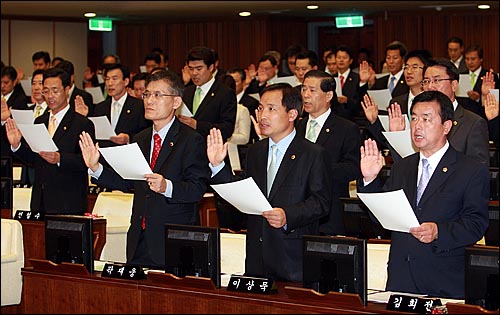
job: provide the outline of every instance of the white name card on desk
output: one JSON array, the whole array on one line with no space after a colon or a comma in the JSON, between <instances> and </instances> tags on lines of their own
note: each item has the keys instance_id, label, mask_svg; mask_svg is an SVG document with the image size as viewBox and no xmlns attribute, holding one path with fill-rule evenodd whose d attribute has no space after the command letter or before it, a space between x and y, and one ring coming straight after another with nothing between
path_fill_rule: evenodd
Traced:
<instances>
[{"instance_id":1,"label":"white name card on desk","mask_svg":"<svg viewBox=\"0 0 500 315\"><path fill-rule=\"evenodd\" d=\"M408 233L410 228L420 226L420 224L403 190L401 189L396 191L377 193L357 193L358 196L369 209L385 229Z\"/></svg>"},{"instance_id":2,"label":"white name card on desk","mask_svg":"<svg viewBox=\"0 0 500 315\"><path fill-rule=\"evenodd\" d=\"M30 147L32 151L37 153L42 151L49 152L55 152L59 150L56 145L53 141L51 136L50 136L46 127L44 124L19 124L17 125L21 132L24 138Z\"/></svg>"},{"instance_id":3,"label":"white name card on desk","mask_svg":"<svg viewBox=\"0 0 500 315\"><path fill-rule=\"evenodd\" d=\"M105 100L103 93L100 87L86 87L85 90L86 91L92 95L94 104L97 104ZM91 104L85 104L88 106Z\"/></svg>"},{"instance_id":4,"label":"white name card on desk","mask_svg":"<svg viewBox=\"0 0 500 315\"><path fill-rule=\"evenodd\" d=\"M113 169L124 179L137 180L144 180L145 182L144 174L151 174L153 173L137 143L135 143L125 145L103 148L99 148L100 152Z\"/></svg>"},{"instance_id":5,"label":"white name card on desk","mask_svg":"<svg viewBox=\"0 0 500 315\"><path fill-rule=\"evenodd\" d=\"M94 123L95 129L96 139L99 140L107 140L111 137L116 135L116 134L107 117L108 116L99 116L95 117L87 117Z\"/></svg>"},{"instance_id":6,"label":"white name card on desk","mask_svg":"<svg viewBox=\"0 0 500 315\"><path fill-rule=\"evenodd\" d=\"M418 149L414 147L411 138L411 133L410 129L407 129L403 131L388 132L384 131L382 133L386 138L390 144L396 151L403 158L419 151Z\"/></svg>"},{"instance_id":7,"label":"white name card on desk","mask_svg":"<svg viewBox=\"0 0 500 315\"><path fill-rule=\"evenodd\" d=\"M33 124L34 120L34 112L31 110L25 110L11 109L11 114L17 125L18 124Z\"/></svg>"},{"instance_id":8,"label":"white name card on desk","mask_svg":"<svg viewBox=\"0 0 500 315\"><path fill-rule=\"evenodd\" d=\"M373 98L373 100L378 107L379 111L380 110L386 111L390 101L392 98L391 94L389 90L390 89L382 89L380 90L369 90L367 91L369 95Z\"/></svg>"},{"instance_id":9,"label":"white name card on desk","mask_svg":"<svg viewBox=\"0 0 500 315\"><path fill-rule=\"evenodd\" d=\"M220 196L230 203L240 211L244 213L251 214L261 215L263 211L270 210L272 209L272 207L255 182L252 177L246 179L234 182L212 185L211 186Z\"/></svg>"}]
</instances>

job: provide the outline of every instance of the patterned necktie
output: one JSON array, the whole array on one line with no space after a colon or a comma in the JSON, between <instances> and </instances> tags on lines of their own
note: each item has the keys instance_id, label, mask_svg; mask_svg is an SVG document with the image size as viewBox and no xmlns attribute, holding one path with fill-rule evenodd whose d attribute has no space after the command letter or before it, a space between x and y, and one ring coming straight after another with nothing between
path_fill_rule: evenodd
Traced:
<instances>
[{"instance_id":1,"label":"patterned necktie","mask_svg":"<svg viewBox=\"0 0 500 315\"><path fill-rule=\"evenodd\" d=\"M154 137L154 146L151 159L151 163L150 164L152 170L154 167L160 151L161 149L161 138L159 134L155 134Z\"/></svg>"},{"instance_id":2,"label":"patterned necktie","mask_svg":"<svg viewBox=\"0 0 500 315\"><path fill-rule=\"evenodd\" d=\"M417 188L417 206L430 179L430 169L429 171L430 165L427 159L423 158L422 161L422 172Z\"/></svg>"},{"instance_id":3,"label":"patterned necktie","mask_svg":"<svg viewBox=\"0 0 500 315\"><path fill-rule=\"evenodd\" d=\"M471 84L473 88L475 86L476 76L476 75L473 71L471 74Z\"/></svg>"},{"instance_id":4,"label":"patterned necktie","mask_svg":"<svg viewBox=\"0 0 500 315\"><path fill-rule=\"evenodd\" d=\"M49 122L48 127L48 131L50 136L53 137L54 134L57 128L57 124L56 119L54 115L52 115Z\"/></svg>"},{"instance_id":5,"label":"patterned necktie","mask_svg":"<svg viewBox=\"0 0 500 315\"><path fill-rule=\"evenodd\" d=\"M201 102L201 95L202 91L201 87L197 87L193 100L193 115L195 114Z\"/></svg>"},{"instance_id":6,"label":"patterned necktie","mask_svg":"<svg viewBox=\"0 0 500 315\"><path fill-rule=\"evenodd\" d=\"M391 76L390 81L389 88L391 95L392 93L395 85L394 84L396 78L395 76Z\"/></svg>"},{"instance_id":7,"label":"patterned necktie","mask_svg":"<svg viewBox=\"0 0 500 315\"><path fill-rule=\"evenodd\" d=\"M340 77L340 82L342 90L343 89L345 81L344 82L344 77L342 74Z\"/></svg>"},{"instance_id":8,"label":"patterned necktie","mask_svg":"<svg viewBox=\"0 0 500 315\"><path fill-rule=\"evenodd\" d=\"M34 117L36 118L40 116L42 112L42 106L38 104L37 104L35 108Z\"/></svg>"},{"instance_id":9,"label":"patterned necktie","mask_svg":"<svg viewBox=\"0 0 500 315\"><path fill-rule=\"evenodd\" d=\"M277 168L277 156L278 148L275 144L271 146L272 151L270 164L268 169L267 176L267 195L269 196L272 185L276 174Z\"/></svg>"},{"instance_id":10,"label":"patterned necktie","mask_svg":"<svg viewBox=\"0 0 500 315\"><path fill-rule=\"evenodd\" d=\"M309 128L305 138L314 143L316 139L316 131L315 129L318 124L315 120L311 119L309 122Z\"/></svg>"},{"instance_id":11,"label":"patterned necktie","mask_svg":"<svg viewBox=\"0 0 500 315\"><path fill-rule=\"evenodd\" d=\"M112 104L111 113L111 117L112 121L111 121L113 129L116 128L116 127L120 113L120 106L119 102L115 101Z\"/></svg>"}]
</instances>

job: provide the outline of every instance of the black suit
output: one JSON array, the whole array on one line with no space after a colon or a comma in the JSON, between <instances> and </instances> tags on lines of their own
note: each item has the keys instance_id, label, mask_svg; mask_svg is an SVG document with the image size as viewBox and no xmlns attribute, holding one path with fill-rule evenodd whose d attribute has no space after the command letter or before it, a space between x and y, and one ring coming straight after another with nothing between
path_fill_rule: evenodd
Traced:
<instances>
[{"instance_id":1,"label":"black suit","mask_svg":"<svg viewBox=\"0 0 500 315\"><path fill-rule=\"evenodd\" d=\"M31 210L39 210L51 214L82 214L87 212L88 176L87 168L83 159L79 145L80 135L84 130L95 140L94 126L90 120L70 109L65 115L59 125L52 139L57 146L60 154L60 165L47 163L39 154L33 152L23 139L20 148L13 154L30 164L34 164L35 172L35 180L32 188L31 203ZM35 119L35 124L44 123L47 127L49 119L49 113L47 112Z\"/></svg>"},{"instance_id":2,"label":"black suit","mask_svg":"<svg viewBox=\"0 0 500 315\"><path fill-rule=\"evenodd\" d=\"M476 101L468 97L457 97L457 99L460 99L463 103L464 108L469 110L486 119L484 108L482 105L482 94L481 92L483 79L486 74L487 70L482 68L478 77L476 77L475 84L472 90L480 94L480 98ZM494 88L498 89L499 85L499 80L496 74L494 74L495 87ZM465 74L469 74L468 70Z\"/></svg>"},{"instance_id":3,"label":"black suit","mask_svg":"<svg viewBox=\"0 0 500 315\"><path fill-rule=\"evenodd\" d=\"M237 109L236 102L236 96L234 91L219 81L215 81L208 92L204 97L193 117L197 122L196 130L206 139L212 128L216 128L220 130L224 140L230 138L233 132L236 119L236 113ZM185 88L183 98L184 102L191 112L193 111L193 99L197 86L192 85Z\"/></svg>"},{"instance_id":4,"label":"black suit","mask_svg":"<svg viewBox=\"0 0 500 315\"><path fill-rule=\"evenodd\" d=\"M252 276L263 276L281 280L298 282L302 281L302 263L303 257L302 236L318 234L319 219L327 215L329 211L331 202L331 181L328 170L327 153L321 146L312 143L297 134L289 146L277 171L268 199L272 207L282 207L286 213L286 219L287 229L271 227L265 218L259 215L248 215L246 251L245 274ZM252 177L265 196L267 191L267 171L269 139L264 139L248 147L247 162L241 178ZM230 167L226 164L222 170L211 179L215 183L223 183L239 179L232 175Z\"/></svg>"},{"instance_id":5,"label":"black suit","mask_svg":"<svg viewBox=\"0 0 500 315\"><path fill-rule=\"evenodd\" d=\"M25 91L21 88L14 88L12 93L7 101L7 105L12 109L16 109L23 110L28 108L28 99L32 99L30 97L28 98L24 92Z\"/></svg>"},{"instance_id":6,"label":"black suit","mask_svg":"<svg viewBox=\"0 0 500 315\"><path fill-rule=\"evenodd\" d=\"M250 115L256 118L255 115L255 111L258 107L260 102L256 100L256 99L249 95L245 92L239 102L241 104L248 108ZM249 142L250 144L259 141L260 139L252 125L250 129L250 135Z\"/></svg>"},{"instance_id":7,"label":"black suit","mask_svg":"<svg viewBox=\"0 0 500 315\"><path fill-rule=\"evenodd\" d=\"M75 86L69 100L70 107L74 110L75 108L75 99L77 95L81 96L82 97L85 104L88 108L88 112L87 116L89 117L93 116L94 107L93 98L91 94L84 90L79 89Z\"/></svg>"},{"instance_id":8,"label":"black suit","mask_svg":"<svg viewBox=\"0 0 500 315\"><path fill-rule=\"evenodd\" d=\"M386 290L423 294L431 296L464 299L464 251L466 246L473 244L483 236L488 225L489 176L487 167L455 150L451 145L436 168L421 198L420 203L416 207L417 178L420 155L416 153L393 164L390 176L383 187L379 177L364 188L361 177L358 182L358 192L377 192L403 189L419 222L435 222L438 227L438 238L429 244L423 243L408 233L393 231L391 235L391 246L388 264L388 276Z\"/></svg>"},{"instance_id":9,"label":"black suit","mask_svg":"<svg viewBox=\"0 0 500 315\"><path fill-rule=\"evenodd\" d=\"M126 98L116 125L115 130L114 128L116 134L123 133L128 134L131 141L136 134L148 127L151 126L151 121L145 119L144 114L145 116L143 101L127 94ZM92 116L96 117L101 116L106 116L110 122L111 120L111 109L113 98L110 97L95 106L94 112ZM98 140L100 147L104 147L117 146L117 144L109 140Z\"/></svg>"},{"instance_id":10,"label":"black suit","mask_svg":"<svg viewBox=\"0 0 500 315\"><path fill-rule=\"evenodd\" d=\"M405 80L404 73L397 82L391 94L392 98L409 92L409 88ZM369 89L374 90L387 89L388 87L389 78L391 77L391 74L376 79L374 85Z\"/></svg>"},{"instance_id":11,"label":"black suit","mask_svg":"<svg viewBox=\"0 0 500 315\"><path fill-rule=\"evenodd\" d=\"M165 178L172 181L173 187L172 198L167 198L161 194L153 192L145 181L124 180L117 173L106 167L96 182L93 177L92 181L103 186L124 191L134 190L134 198L132 211L131 224L127 234L127 263L132 260L138 248L141 234L147 244L149 255L156 265L160 267L165 266L165 245L164 224L169 223L178 224L199 225L198 204L206 190L209 171L205 140L191 128L181 123L176 118L163 141L162 147L152 172L160 174ZM152 128L150 127L137 134L134 140L139 146L147 161L150 161L151 149ZM144 215L146 219L146 230L142 230L141 223Z\"/></svg>"},{"instance_id":12,"label":"black suit","mask_svg":"<svg viewBox=\"0 0 500 315\"><path fill-rule=\"evenodd\" d=\"M325 122L317 138L316 143L326 149L331 170L330 174L333 182L332 188L332 204L329 216L322 219L320 226L320 232L327 235L345 235L345 230L342 207L339 197L349 197L349 182L356 179L360 176L360 155L359 151L360 145L359 127L354 123L336 115L332 112ZM297 129L297 134L305 137L308 118L303 118L299 123Z\"/></svg>"},{"instance_id":13,"label":"black suit","mask_svg":"<svg viewBox=\"0 0 500 315\"><path fill-rule=\"evenodd\" d=\"M467 74L469 71L466 65L465 61L465 57L463 55L462 58L460 61L458 69L459 74Z\"/></svg>"},{"instance_id":14,"label":"black suit","mask_svg":"<svg viewBox=\"0 0 500 315\"><path fill-rule=\"evenodd\" d=\"M342 95L347 96L347 103L342 103L342 104L338 102L338 96L332 99L332 104L331 108L333 109L335 113L347 119L352 120L354 117L359 116L362 109L361 104L361 100L364 95L367 92L368 84L364 84L364 85L360 87L360 79L359 74L354 72L351 70L348 75L344 82L344 86L342 89ZM338 73L332 75L335 77L339 77Z\"/></svg>"}]
</instances>

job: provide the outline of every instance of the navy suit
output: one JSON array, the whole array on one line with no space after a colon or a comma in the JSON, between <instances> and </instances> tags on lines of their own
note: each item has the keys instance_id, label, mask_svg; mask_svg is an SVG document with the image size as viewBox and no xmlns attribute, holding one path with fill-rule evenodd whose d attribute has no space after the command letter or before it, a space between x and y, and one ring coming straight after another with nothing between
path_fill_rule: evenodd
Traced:
<instances>
[{"instance_id":1,"label":"navy suit","mask_svg":"<svg viewBox=\"0 0 500 315\"><path fill-rule=\"evenodd\" d=\"M75 108L75 99L77 95L81 96L82 97L85 104L88 108L88 112L87 116L89 117L93 116L94 107L93 98L91 94L84 90L80 89L75 86L69 100L70 107L74 110Z\"/></svg>"},{"instance_id":2,"label":"navy suit","mask_svg":"<svg viewBox=\"0 0 500 315\"><path fill-rule=\"evenodd\" d=\"M197 122L196 130L206 139L212 128L216 128L220 130L225 141L232 136L236 119L237 104L236 103L236 96L234 91L219 81L214 81L214 82L207 94L204 97L193 117ZM193 99L197 86L193 85L185 87L183 99L184 102L191 112L193 111Z\"/></svg>"},{"instance_id":3,"label":"navy suit","mask_svg":"<svg viewBox=\"0 0 500 315\"><path fill-rule=\"evenodd\" d=\"M482 68L479 75L476 79L472 90L480 94L480 98L476 101L468 97L456 97L463 102L464 108L469 110L484 118L486 118L483 105L482 107L482 94L481 92L483 79L486 74L487 70ZM499 81L497 76L498 75L494 74L495 87L493 88L498 89L499 85ZM465 74L469 74L468 70Z\"/></svg>"},{"instance_id":4,"label":"navy suit","mask_svg":"<svg viewBox=\"0 0 500 315\"><path fill-rule=\"evenodd\" d=\"M395 97L409 92L409 88L407 84L406 83L404 75L401 75L401 77L397 82L391 95L393 98ZM374 90L387 89L388 87L389 78L392 76L390 74L376 79L374 85L369 89Z\"/></svg>"},{"instance_id":5,"label":"navy suit","mask_svg":"<svg viewBox=\"0 0 500 315\"><path fill-rule=\"evenodd\" d=\"M416 207L417 176L420 154L416 153L395 163L392 167L391 175L383 187L380 177L363 188L362 177L358 182L358 192L370 192L392 191L402 189L408 199L419 222L435 222L438 227L438 238L429 244L423 243L408 233L392 231L391 246L388 265L388 277L386 290L425 294L432 296L459 299L464 299L464 255L465 247L473 244L483 236L488 225L489 174L487 167L455 150L451 145L436 168L421 198L420 203Z\"/></svg>"},{"instance_id":6,"label":"navy suit","mask_svg":"<svg viewBox=\"0 0 500 315\"><path fill-rule=\"evenodd\" d=\"M361 100L364 95L367 92L368 84L365 84L361 87L359 86L360 80L359 74L354 72L351 70L348 76L344 80L344 86L342 89L342 95L347 96L347 103L342 104L338 102L338 98L336 96L332 101L332 110L337 114L347 119L352 120L354 117L359 116L362 109L361 104ZM338 72L332 76L339 77Z\"/></svg>"},{"instance_id":7,"label":"navy suit","mask_svg":"<svg viewBox=\"0 0 500 315\"><path fill-rule=\"evenodd\" d=\"M342 207L339 197L349 197L349 182L356 179L360 176L360 155L359 151L360 145L360 131L358 126L354 123L348 120L338 116L331 112L320 132L315 143L325 148L328 154L328 161L331 169L330 173L333 182L332 187L332 203L329 216L321 219L320 226L320 232L327 235L345 235L345 230ZM308 118L300 119L297 129L297 134L305 137Z\"/></svg>"},{"instance_id":8,"label":"navy suit","mask_svg":"<svg viewBox=\"0 0 500 315\"><path fill-rule=\"evenodd\" d=\"M20 148L13 154L35 167L35 177L31 197L31 210L39 210L51 214L82 214L87 212L88 178L87 168L83 159L79 144L80 134L84 131L90 134L91 138L95 139L94 125L89 119L70 109L64 116L52 138L58 148L60 155L60 165L47 163L38 153L34 153L23 139ZM36 124L44 123L48 127L49 113L45 113L34 120Z\"/></svg>"},{"instance_id":9,"label":"navy suit","mask_svg":"<svg viewBox=\"0 0 500 315\"><path fill-rule=\"evenodd\" d=\"M154 167L153 171L172 181L173 187L172 198L167 198L161 194L153 192L149 187L146 181L138 180L125 180L111 169L105 168L97 181L92 177L92 181L101 186L127 191L133 189L134 195L131 222L127 235L127 263L131 260L138 249L139 241L142 232L149 251L149 255L157 266L165 266L165 247L164 224L169 223L175 224L196 225L200 224L198 204L206 190L206 185L210 171L208 165L205 140L191 128L181 123L176 118L163 141L162 146ZM134 140L139 146L147 161L150 161L151 149L152 126L137 134ZM146 228L143 232L141 225L143 216L146 217Z\"/></svg>"},{"instance_id":10,"label":"navy suit","mask_svg":"<svg viewBox=\"0 0 500 315\"><path fill-rule=\"evenodd\" d=\"M303 274L302 265L303 257L302 236L319 234L319 218L328 215L331 201L331 179L328 171L326 151L318 145L312 143L297 134L286 151L275 177L268 199L272 207L282 207L286 213L286 219L287 229L271 227L265 218L259 215L248 215L247 230L245 274L252 276L258 276L271 277L277 280L300 282ZM242 178L252 177L265 196L267 191L267 168L269 139L265 139L249 146L247 154L247 161ZM241 177L233 177L230 167L226 164L220 172L211 179L215 183L223 183L235 180Z\"/></svg>"},{"instance_id":11,"label":"navy suit","mask_svg":"<svg viewBox=\"0 0 500 315\"><path fill-rule=\"evenodd\" d=\"M248 108L250 115L256 118L255 115L255 111L258 107L260 102L256 100L256 99L249 95L245 92L239 102L241 104ZM250 135L249 142L250 144L259 141L260 139L252 125L250 129Z\"/></svg>"}]
</instances>

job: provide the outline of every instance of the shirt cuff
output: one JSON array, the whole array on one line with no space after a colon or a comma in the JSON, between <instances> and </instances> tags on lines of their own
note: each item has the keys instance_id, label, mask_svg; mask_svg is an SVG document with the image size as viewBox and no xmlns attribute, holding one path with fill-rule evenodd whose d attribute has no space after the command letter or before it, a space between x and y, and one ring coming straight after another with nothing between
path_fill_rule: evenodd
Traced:
<instances>
[{"instance_id":1,"label":"shirt cuff","mask_svg":"<svg viewBox=\"0 0 500 315\"><path fill-rule=\"evenodd\" d=\"M225 164L224 160L221 164L215 167L210 163L209 164L210 170L211 168L212 176L210 177L213 177L219 173L225 165Z\"/></svg>"},{"instance_id":2,"label":"shirt cuff","mask_svg":"<svg viewBox=\"0 0 500 315\"><path fill-rule=\"evenodd\" d=\"M96 179L98 179L102 173L103 169L102 163L101 165L100 162L98 168L94 173L89 167L88 170L88 174Z\"/></svg>"}]
</instances>

